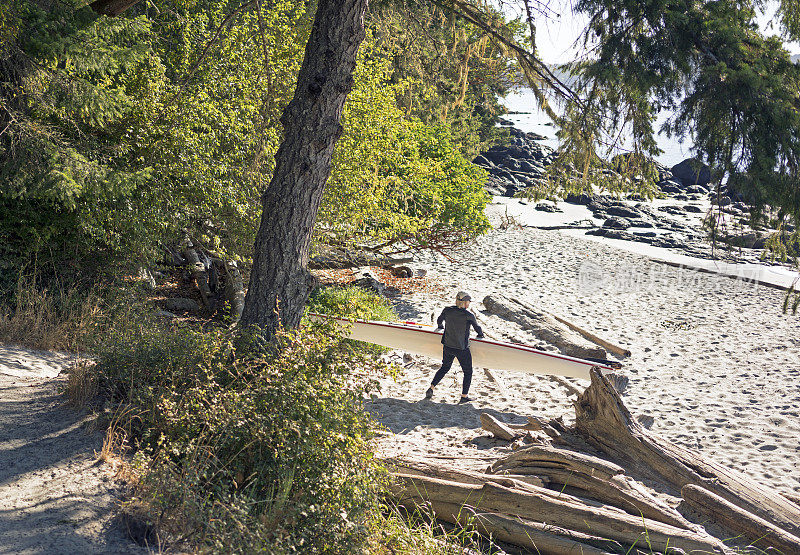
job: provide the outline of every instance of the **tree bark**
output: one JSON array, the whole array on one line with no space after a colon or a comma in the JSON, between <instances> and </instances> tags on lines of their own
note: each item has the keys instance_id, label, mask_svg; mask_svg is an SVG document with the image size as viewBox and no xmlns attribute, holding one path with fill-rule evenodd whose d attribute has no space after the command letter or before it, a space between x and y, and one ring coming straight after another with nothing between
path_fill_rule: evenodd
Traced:
<instances>
[{"instance_id":1,"label":"tree bark","mask_svg":"<svg viewBox=\"0 0 800 555\"><path fill-rule=\"evenodd\" d=\"M242 325L259 326L267 339L281 326L292 328L298 325L313 282L308 270L309 246L314 223L326 182L329 176L335 145L342 132L341 118L344 102L352 87L357 51L365 35L363 21L368 0L319 0L312 30L307 45L294 96L282 115L285 136L276 156L276 165L273 177L262 198L262 219L255 243L253 265L242 320Z\"/></svg>"}]
</instances>

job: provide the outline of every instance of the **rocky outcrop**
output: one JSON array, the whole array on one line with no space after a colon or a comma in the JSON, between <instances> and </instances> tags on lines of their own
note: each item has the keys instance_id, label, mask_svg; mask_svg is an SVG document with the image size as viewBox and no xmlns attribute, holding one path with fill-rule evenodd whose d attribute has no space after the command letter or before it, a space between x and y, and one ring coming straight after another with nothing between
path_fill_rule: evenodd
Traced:
<instances>
[{"instance_id":1,"label":"rocky outcrop","mask_svg":"<svg viewBox=\"0 0 800 555\"><path fill-rule=\"evenodd\" d=\"M486 191L493 195L511 197L516 193L529 187L536 186L544 177L547 168L552 162L555 156L553 149L539 143L545 137L532 133L526 133L511 127L509 140L506 144L494 146L476 157L472 162L487 171L489 175L485 183Z\"/></svg>"},{"instance_id":2,"label":"rocky outcrop","mask_svg":"<svg viewBox=\"0 0 800 555\"><path fill-rule=\"evenodd\" d=\"M689 158L672 167L673 179L682 182L684 186L689 186L697 184L702 185L706 185L710 183L711 179L711 173L709 167L697 159Z\"/></svg>"}]
</instances>

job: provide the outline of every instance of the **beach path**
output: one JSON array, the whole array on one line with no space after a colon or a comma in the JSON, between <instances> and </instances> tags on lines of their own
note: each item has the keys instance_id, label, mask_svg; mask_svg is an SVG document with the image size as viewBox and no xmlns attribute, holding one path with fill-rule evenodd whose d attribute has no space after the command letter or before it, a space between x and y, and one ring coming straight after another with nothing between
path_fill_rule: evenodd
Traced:
<instances>
[{"instance_id":1,"label":"beach path","mask_svg":"<svg viewBox=\"0 0 800 555\"><path fill-rule=\"evenodd\" d=\"M0 554L143 553L147 551L128 540L114 517L120 491L108 467L97 460L103 441L103 433L88 431L86 416L63 405L65 399L59 394L60 374L71 361L69 357L55 353L39 352L16 347L0 346Z\"/></svg>"}]
</instances>

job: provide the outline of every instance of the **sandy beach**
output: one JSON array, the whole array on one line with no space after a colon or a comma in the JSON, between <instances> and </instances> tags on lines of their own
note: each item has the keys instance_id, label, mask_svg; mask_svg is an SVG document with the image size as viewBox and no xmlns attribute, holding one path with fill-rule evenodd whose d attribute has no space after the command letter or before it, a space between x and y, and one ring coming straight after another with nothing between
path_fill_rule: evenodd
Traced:
<instances>
[{"instance_id":1,"label":"sandy beach","mask_svg":"<svg viewBox=\"0 0 800 555\"><path fill-rule=\"evenodd\" d=\"M622 396L630 411L655 433L732 467L781 492L798 495L800 483L800 317L781 313L784 291L712 273L702 273L657 262L646 256L573 234L522 227L495 229L449 260L435 254L418 258L415 267L427 270L427 278L439 287L394 298L400 318L430 323L430 315L453 303L456 291L464 289L473 295L473 309L490 337L537 345L536 339L518 326L487 313L480 301L488 294L512 296L565 318L607 340L629 349L633 355L621 361L628 384ZM382 379L382 390L366 404L388 431L378 439L381 454L438 458L456 466L481 468L511 448L480 429L479 414L486 411L507 422L524 422L526 416L574 418L571 391L550 377L492 370L495 382L482 369L476 368L471 394L475 401L469 405L457 405L462 375L456 362L431 401L421 400L440 361L393 352L388 356L405 367L399 380ZM505 213L510 200L491 204L486 211L495 225ZM518 215L533 223L539 215L523 205Z\"/></svg>"}]
</instances>

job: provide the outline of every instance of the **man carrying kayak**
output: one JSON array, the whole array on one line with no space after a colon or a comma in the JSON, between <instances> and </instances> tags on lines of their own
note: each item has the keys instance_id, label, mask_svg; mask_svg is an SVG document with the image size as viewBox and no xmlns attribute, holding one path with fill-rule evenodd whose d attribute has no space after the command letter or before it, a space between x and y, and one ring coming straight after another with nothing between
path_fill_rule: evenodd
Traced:
<instances>
[{"instance_id":1,"label":"man carrying kayak","mask_svg":"<svg viewBox=\"0 0 800 555\"><path fill-rule=\"evenodd\" d=\"M470 326L474 328L477 334L477 338L484 338L483 332L474 315L467 310L471 300L470 295L462 291L456 295L456 306L449 306L444 309L437 320L437 330L445 329L442 337L443 351L443 362L441 367L436 373L430 386L425 395L425 399L431 399L435 388L451 368L453 360L457 358L464 374L463 378L462 393L459 403L466 403L472 401L468 396L472 375L472 357L469 347L469 340Z\"/></svg>"}]
</instances>

